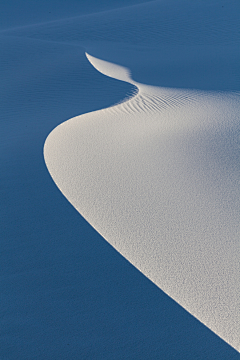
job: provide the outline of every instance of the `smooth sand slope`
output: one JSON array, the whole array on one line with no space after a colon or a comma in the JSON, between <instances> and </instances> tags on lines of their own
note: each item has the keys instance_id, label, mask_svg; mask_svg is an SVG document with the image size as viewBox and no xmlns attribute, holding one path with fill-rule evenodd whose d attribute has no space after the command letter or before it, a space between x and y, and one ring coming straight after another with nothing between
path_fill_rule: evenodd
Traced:
<instances>
[{"instance_id":1,"label":"smooth sand slope","mask_svg":"<svg viewBox=\"0 0 240 360\"><path fill-rule=\"evenodd\" d=\"M4 5L1 37L1 159L1 305L1 359L160 359L238 359L238 338L238 242L239 116L239 1L155 1L138 5L137 1L71 2L60 1L24 2L25 9L13 0ZM107 242L89 225L60 193L48 174L42 155L45 138L45 159L53 178L67 198L105 238ZM119 254L119 252L156 283L157 287ZM222 340L196 319L202 321L227 342ZM195 316L191 315L170 297L176 300ZM73 119L54 128L69 118Z\"/></svg>"},{"instance_id":2,"label":"smooth sand slope","mask_svg":"<svg viewBox=\"0 0 240 360\"><path fill-rule=\"evenodd\" d=\"M193 315L235 348L239 348L239 330L240 326L239 299L240 286L239 277L239 169L234 158L235 152L239 150L239 113L240 109L239 94L229 93L220 93L167 89L138 84L131 81L125 68L121 68L87 55L91 63L100 71L113 77L132 83L139 87L139 93L131 99L113 107L77 117L62 124L50 134L45 144L44 151L46 164L54 180L62 192L73 205L103 237L144 274Z\"/></svg>"}]
</instances>

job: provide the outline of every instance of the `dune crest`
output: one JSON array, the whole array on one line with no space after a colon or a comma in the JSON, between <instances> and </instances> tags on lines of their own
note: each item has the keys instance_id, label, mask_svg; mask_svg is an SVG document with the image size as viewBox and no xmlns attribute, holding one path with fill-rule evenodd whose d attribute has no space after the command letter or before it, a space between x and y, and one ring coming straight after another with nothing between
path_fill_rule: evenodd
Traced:
<instances>
[{"instance_id":1,"label":"dune crest","mask_svg":"<svg viewBox=\"0 0 240 360\"><path fill-rule=\"evenodd\" d=\"M109 108L75 117L60 125L52 131L45 142L44 155L47 167L56 184L69 201L102 236L137 268L165 292L234 348L239 350L239 330L240 326L239 301L239 208L239 166L235 159L239 148L238 124L240 107L238 94L164 88L139 84L130 79L129 71L119 66L105 62L90 55L86 55L94 67L102 73L120 80L128 81L138 87L138 94L126 101Z\"/></svg>"}]
</instances>

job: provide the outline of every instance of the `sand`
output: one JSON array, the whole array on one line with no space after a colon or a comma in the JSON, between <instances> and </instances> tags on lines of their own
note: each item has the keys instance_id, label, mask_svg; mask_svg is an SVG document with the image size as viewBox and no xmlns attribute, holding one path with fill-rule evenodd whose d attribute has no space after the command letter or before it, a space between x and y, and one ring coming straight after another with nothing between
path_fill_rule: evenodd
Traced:
<instances>
[{"instance_id":1,"label":"sand","mask_svg":"<svg viewBox=\"0 0 240 360\"><path fill-rule=\"evenodd\" d=\"M105 359L155 359L237 359L239 355L239 83L239 1L153 1L148 2L128 1L105 2L101 4L71 2L68 7L63 0L57 4L53 1L27 6L27 12L14 1L4 6L2 28L0 35L2 52L1 61L2 77L1 174L2 194L1 239L3 333L0 356L4 359L80 358Z\"/></svg>"},{"instance_id":2,"label":"sand","mask_svg":"<svg viewBox=\"0 0 240 360\"><path fill-rule=\"evenodd\" d=\"M188 311L231 345L237 349L239 345L239 243L239 171L233 155L238 150L239 94L169 89L138 84L129 78L129 82L138 88L139 92L130 99L118 105L74 118L57 127L48 137L44 148L45 160L51 175L61 191L71 203L98 232L139 270ZM126 81L129 75L125 69L87 55L90 62L100 71L113 77Z\"/></svg>"}]
</instances>

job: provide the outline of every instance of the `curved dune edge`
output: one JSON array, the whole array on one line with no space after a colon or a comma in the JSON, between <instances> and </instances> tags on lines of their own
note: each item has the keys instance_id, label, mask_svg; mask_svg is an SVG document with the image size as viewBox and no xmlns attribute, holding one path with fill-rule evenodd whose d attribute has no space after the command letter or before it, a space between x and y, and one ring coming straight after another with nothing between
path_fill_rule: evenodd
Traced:
<instances>
[{"instance_id":1,"label":"curved dune edge","mask_svg":"<svg viewBox=\"0 0 240 360\"><path fill-rule=\"evenodd\" d=\"M109 108L81 115L61 124L50 133L44 145L44 156L47 167L56 184L67 199L103 237L137 268L172 298L234 348L239 351L239 330L240 326L239 303L239 166L236 160L239 149L239 95L231 93L215 93L185 90L166 89L135 83L130 77L129 72L125 69L87 55L88 59L97 70L110 77L129 82L138 87L139 93L128 101Z\"/></svg>"}]
</instances>

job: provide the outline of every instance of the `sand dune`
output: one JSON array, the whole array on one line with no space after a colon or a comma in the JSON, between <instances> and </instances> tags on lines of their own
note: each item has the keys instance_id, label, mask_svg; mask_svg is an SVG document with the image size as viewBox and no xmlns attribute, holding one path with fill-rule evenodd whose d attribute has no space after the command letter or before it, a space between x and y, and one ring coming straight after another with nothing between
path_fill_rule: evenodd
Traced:
<instances>
[{"instance_id":1,"label":"sand dune","mask_svg":"<svg viewBox=\"0 0 240 360\"><path fill-rule=\"evenodd\" d=\"M207 326L235 348L239 348L239 243L239 168L229 168L215 152L221 146L225 146L225 156L233 157L235 139L227 140L230 130L235 137L239 122L239 94L218 94L193 91L167 89L138 84L128 78L128 81L139 88L138 94L125 102L107 109L77 117L62 124L49 135L44 147L45 161L54 180L62 192L73 205L101 235L135 266L170 296ZM127 80L128 73L125 69L99 60L87 55L91 63L100 71L113 77L116 70L116 79Z\"/></svg>"},{"instance_id":2,"label":"sand dune","mask_svg":"<svg viewBox=\"0 0 240 360\"><path fill-rule=\"evenodd\" d=\"M1 359L126 359L238 359L239 353L239 126L240 61L239 20L240 5L238 0L160 1L117 0L104 2L51 0L38 2L9 0L1 13L1 157L1 255ZM48 169L64 196L59 191L49 176ZM42 154L43 146L47 170ZM95 231L81 215L99 232Z\"/></svg>"}]
</instances>

